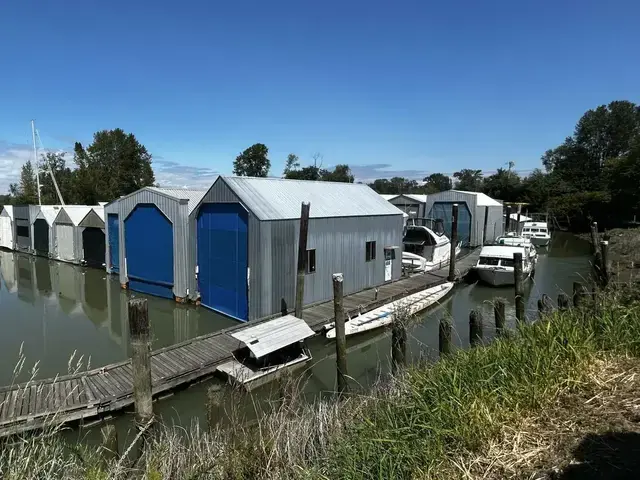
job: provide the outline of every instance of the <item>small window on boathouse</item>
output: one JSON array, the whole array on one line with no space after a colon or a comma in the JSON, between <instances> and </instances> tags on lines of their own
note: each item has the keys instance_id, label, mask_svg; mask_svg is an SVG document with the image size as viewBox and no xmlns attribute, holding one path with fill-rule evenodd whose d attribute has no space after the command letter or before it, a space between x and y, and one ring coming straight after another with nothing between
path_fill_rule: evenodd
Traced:
<instances>
[{"instance_id":1,"label":"small window on boathouse","mask_svg":"<svg viewBox=\"0 0 640 480\"><path fill-rule=\"evenodd\" d=\"M368 262L376 259L376 242L374 241L367 241L366 244L366 261Z\"/></svg>"},{"instance_id":2,"label":"small window on boathouse","mask_svg":"<svg viewBox=\"0 0 640 480\"><path fill-rule=\"evenodd\" d=\"M312 250L307 250L307 254L306 271L307 274L314 273L316 270L316 250L314 249L310 249Z\"/></svg>"}]
</instances>

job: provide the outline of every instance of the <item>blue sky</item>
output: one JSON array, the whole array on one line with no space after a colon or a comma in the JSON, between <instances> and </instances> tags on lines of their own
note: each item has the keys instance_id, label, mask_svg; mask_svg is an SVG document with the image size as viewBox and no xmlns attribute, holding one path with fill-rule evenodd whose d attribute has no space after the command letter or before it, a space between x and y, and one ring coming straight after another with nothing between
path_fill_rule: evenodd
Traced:
<instances>
[{"instance_id":1,"label":"blue sky","mask_svg":"<svg viewBox=\"0 0 640 480\"><path fill-rule=\"evenodd\" d=\"M30 120L35 118L47 149L70 149L75 139L87 144L96 130L120 127L135 134L154 156L157 179L162 184L199 186L208 181L208 172L231 173L233 158L256 141L269 146L273 174L280 175L287 153L294 152L307 162L315 151L322 153L324 165L350 163L359 181L398 174L419 178L430 172L451 172L465 167L491 171L513 160L520 171L540 166L540 154L564 140L583 111L619 98L640 102L639 1L413 1L214 1L196 0L143 2L139 0L99 2L72 0L14 0L0 3L0 191L5 190L29 154Z\"/></svg>"}]
</instances>

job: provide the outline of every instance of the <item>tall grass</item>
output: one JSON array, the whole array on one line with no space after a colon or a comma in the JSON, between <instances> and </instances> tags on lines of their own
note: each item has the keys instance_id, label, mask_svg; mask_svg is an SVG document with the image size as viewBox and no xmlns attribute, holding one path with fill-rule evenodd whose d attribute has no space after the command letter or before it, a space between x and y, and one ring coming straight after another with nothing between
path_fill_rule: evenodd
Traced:
<instances>
[{"instance_id":1,"label":"tall grass","mask_svg":"<svg viewBox=\"0 0 640 480\"><path fill-rule=\"evenodd\" d=\"M232 428L213 428L205 432L196 426L186 431L175 427L158 428L149 442L142 458L136 463L121 461L104 464L95 450L64 445L56 437L37 436L4 447L0 453L0 470L5 478L147 478L151 479L188 478L239 479L329 479L456 478L456 460L470 452L480 454L505 425L517 425L520 418L550 406L558 396L582 389L588 380L588 373L602 356L616 355L640 356L640 303L637 299L637 290L623 292L607 292L581 309L559 312L483 347L456 353L432 365L415 365L367 394L353 394L339 401L319 401L310 405L290 394L279 407L250 424L237 420Z\"/></svg>"}]
</instances>

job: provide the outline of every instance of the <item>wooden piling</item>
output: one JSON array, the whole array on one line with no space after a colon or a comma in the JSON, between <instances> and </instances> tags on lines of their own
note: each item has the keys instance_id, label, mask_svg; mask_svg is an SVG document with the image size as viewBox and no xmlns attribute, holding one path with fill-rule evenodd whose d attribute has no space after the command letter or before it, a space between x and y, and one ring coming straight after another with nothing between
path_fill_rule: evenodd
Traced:
<instances>
[{"instance_id":1,"label":"wooden piling","mask_svg":"<svg viewBox=\"0 0 640 480\"><path fill-rule=\"evenodd\" d=\"M482 342L483 334L483 320L481 312L478 310L471 310L469 316L469 336L470 346L474 347L478 345Z\"/></svg>"},{"instance_id":2,"label":"wooden piling","mask_svg":"<svg viewBox=\"0 0 640 480\"><path fill-rule=\"evenodd\" d=\"M333 277L334 313L334 317L336 336L336 357L337 379L338 392L342 393L346 391L348 387L347 380L347 360L346 341L345 324L343 304L343 277L342 273L335 273Z\"/></svg>"},{"instance_id":3,"label":"wooden piling","mask_svg":"<svg viewBox=\"0 0 640 480\"><path fill-rule=\"evenodd\" d=\"M307 244L310 203L304 201L301 206L301 211L299 235L296 285L295 308L295 316L302 319L303 309L304 287L307 263Z\"/></svg>"},{"instance_id":4,"label":"wooden piling","mask_svg":"<svg viewBox=\"0 0 640 480\"><path fill-rule=\"evenodd\" d=\"M439 352L441 357L450 354L452 350L451 342L452 322L448 318L444 317L440 319L439 328Z\"/></svg>"},{"instance_id":5,"label":"wooden piling","mask_svg":"<svg viewBox=\"0 0 640 480\"><path fill-rule=\"evenodd\" d=\"M519 203L517 210L516 232L519 235L521 232L520 224L521 220L521 207L522 207Z\"/></svg>"},{"instance_id":6,"label":"wooden piling","mask_svg":"<svg viewBox=\"0 0 640 480\"><path fill-rule=\"evenodd\" d=\"M606 239L600 242L601 260L601 281L603 286L605 287L608 285L610 278L609 251L608 250L609 243Z\"/></svg>"},{"instance_id":7,"label":"wooden piling","mask_svg":"<svg viewBox=\"0 0 640 480\"><path fill-rule=\"evenodd\" d=\"M132 356L133 387L136 421L139 428L146 428L153 418L152 399L152 390L150 360L150 326L148 312L148 304L146 299L136 298L128 301L128 315Z\"/></svg>"},{"instance_id":8,"label":"wooden piling","mask_svg":"<svg viewBox=\"0 0 640 480\"><path fill-rule=\"evenodd\" d=\"M510 224L511 206L509 205L507 205L505 210L506 214L505 231L505 233L509 233L510 232L510 228L511 222Z\"/></svg>"},{"instance_id":9,"label":"wooden piling","mask_svg":"<svg viewBox=\"0 0 640 480\"><path fill-rule=\"evenodd\" d=\"M406 350L407 342L407 336L406 327L402 319L398 319L397 321L394 320L392 328L392 373L395 374L405 366L407 361L407 354Z\"/></svg>"},{"instance_id":10,"label":"wooden piling","mask_svg":"<svg viewBox=\"0 0 640 480\"><path fill-rule=\"evenodd\" d=\"M107 423L101 427L100 431L101 435L101 446L100 450L104 463L108 465L119 456L118 443L118 437L116 428L113 423Z\"/></svg>"},{"instance_id":11,"label":"wooden piling","mask_svg":"<svg viewBox=\"0 0 640 480\"><path fill-rule=\"evenodd\" d=\"M557 303L560 311L567 311L570 305L570 300L567 294L563 293L562 293L558 295Z\"/></svg>"},{"instance_id":12,"label":"wooden piling","mask_svg":"<svg viewBox=\"0 0 640 480\"><path fill-rule=\"evenodd\" d=\"M585 290L581 282L574 282L573 285L573 303L574 307L578 307L583 304Z\"/></svg>"},{"instance_id":13,"label":"wooden piling","mask_svg":"<svg viewBox=\"0 0 640 480\"><path fill-rule=\"evenodd\" d=\"M452 208L452 229L450 243L450 259L448 281L451 282L455 281L456 250L456 246L458 242L458 204L453 203Z\"/></svg>"},{"instance_id":14,"label":"wooden piling","mask_svg":"<svg viewBox=\"0 0 640 480\"><path fill-rule=\"evenodd\" d=\"M485 245L488 243L487 240L487 231L489 212L489 206L485 206L484 218L483 233L483 245Z\"/></svg>"},{"instance_id":15,"label":"wooden piling","mask_svg":"<svg viewBox=\"0 0 640 480\"><path fill-rule=\"evenodd\" d=\"M494 301L494 316L496 332L496 336L501 336L504 334L505 322L505 308L506 310L505 300L501 298L495 298Z\"/></svg>"},{"instance_id":16,"label":"wooden piling","mask_svg":"<svg viewBox=\"0 0 640 480\"><path fill-rule=\"evenodd\" d=\"M595 254L598 252L599 245L598 238L598 226L597 222L593 222L591 225L591 241L592 253Z\"/></svg>"},{"instance_id":17,"label":"wooden piling","mask_svg":"<svg viewBox=\"0 0 640 480\"><path fill-rule=\"evenodd\" d=\"M525 320L525 303L524 296L523 273L523 260L522 253L516 252L514 255L514 270L515 292L515 298L516 318L519 323Z\"/></svg>"}]
</instances>

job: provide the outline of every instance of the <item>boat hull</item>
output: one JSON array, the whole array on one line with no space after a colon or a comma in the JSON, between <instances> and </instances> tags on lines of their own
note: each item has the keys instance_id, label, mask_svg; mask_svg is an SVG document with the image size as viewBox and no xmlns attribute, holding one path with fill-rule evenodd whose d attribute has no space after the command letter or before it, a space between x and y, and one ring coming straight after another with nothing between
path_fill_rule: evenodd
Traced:
<instances>
[{"instance_id":1,"label":"boat hull","mask_svg":"<svg viewBox=\"0 0 640 480\"><path fill-rule=\"evenodd\" d=\"M545 247L549 245L551 241L551 237L531 237L530 239L532 244L538 247Z\"/></svg>"},{"instance_id":2,"label":"boat hull","mask_svg":"<svg viewBox=\"0 0 640 480\"><path fill-rule=\"evenodd\" d=\"M479 280L486 284L497 287L504 286L510 286L515 285L514 269L504 270L506 269L486 269L476 268ZM530 272L524 272L525 279L529 277Z\"/></svg>"},{"instance_id":3,"label":"boat hull","mask_svg":"<svg viewBox=\"0 0 640 480\"><path fill-rule=\"evenodd\" d=\"M225 375L230 383L240 385L247 391L251 391L269 383L281 377L286 374L299 370L311 359L310 353L304 353L298 357L284 364L265 369L257 370L253 370L234 359L218 367L216 370Z\"/></svg>"}]
</instances>

